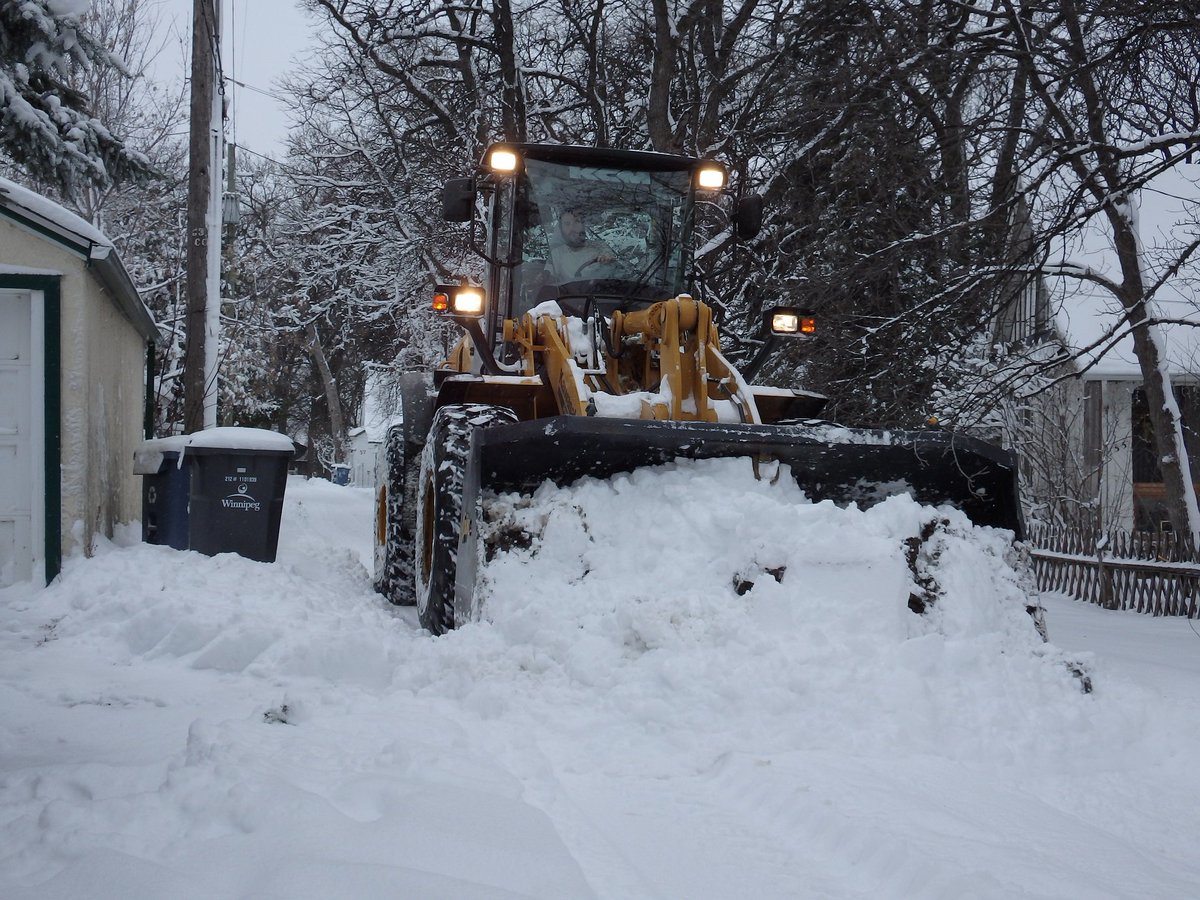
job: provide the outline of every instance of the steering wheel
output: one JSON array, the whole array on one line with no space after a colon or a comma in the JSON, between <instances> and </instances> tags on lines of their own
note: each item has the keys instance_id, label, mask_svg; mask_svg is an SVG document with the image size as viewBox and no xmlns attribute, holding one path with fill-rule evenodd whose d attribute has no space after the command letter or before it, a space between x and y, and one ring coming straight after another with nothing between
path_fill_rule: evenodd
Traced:
<instances>
[{"instance_id":1,"label":"steering wheel","mask_svg":"<svg viewBox=\"0 0 1200 900\"><path fill-rule=\"evenodd\" d=\"M597 254L597 255L579 265L575 271L573 277L578 278L586 268L600 262L602 256L607 256L607 254ZM614 255L606 261L606 265L609 262L616 262L618 257Z\"/></svg>"}]
</instances>

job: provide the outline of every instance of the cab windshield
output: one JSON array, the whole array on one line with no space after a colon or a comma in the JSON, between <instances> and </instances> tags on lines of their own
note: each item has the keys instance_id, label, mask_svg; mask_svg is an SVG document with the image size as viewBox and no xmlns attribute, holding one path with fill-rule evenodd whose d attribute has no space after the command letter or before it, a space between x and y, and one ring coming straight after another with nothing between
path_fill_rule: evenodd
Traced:
<instances>
[{"instance_id":1,"label":"cab windshield","mask_svg":"<svg viewBox=\"0 0 1200 900\"><path fill-rule=\"evenodd\" d=\"M684 291L686 258L683 251L690 227L691 175L689 171L638 171L525 159L526 173L518 184L513 225L514 301L518 314L545 300L557 299L565 311L580 314L588 301L596 302L604 313L615 308L634 308L675 296Z\"/></svg>"}]
</instances>

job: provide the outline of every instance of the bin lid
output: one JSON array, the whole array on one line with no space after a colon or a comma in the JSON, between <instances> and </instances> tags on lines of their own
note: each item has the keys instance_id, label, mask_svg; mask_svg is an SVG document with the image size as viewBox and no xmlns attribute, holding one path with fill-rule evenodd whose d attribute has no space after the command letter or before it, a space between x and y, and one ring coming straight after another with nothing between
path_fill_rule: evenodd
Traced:
<instances>
[{"instance_id":1,"label":"bin lid","mask_svg":"<svg viewBox=\"0 0 1200 900\"><path fill-rule=\"evenodd\" d=\"M295 451L295 445L291 438L277 432L264 429L237 427L219 427L204 431L143 441L134 452L134 473L143 475L159 473L168 454L176 454L180 466L188 449L204 452L218 450L264 452L292 455Z\"/></svg>"}]
</instances>

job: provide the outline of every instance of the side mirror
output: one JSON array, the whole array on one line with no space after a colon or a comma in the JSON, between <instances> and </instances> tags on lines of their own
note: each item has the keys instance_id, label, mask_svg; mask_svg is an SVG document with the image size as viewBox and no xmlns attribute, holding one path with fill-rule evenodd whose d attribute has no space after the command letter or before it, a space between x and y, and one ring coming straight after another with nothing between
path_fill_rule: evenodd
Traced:
<instances>
[{"instance_id":1,"label":"side mirror","mask_svg":"<svg viewBox=\"0 0 1200 900\"><path fill-rule=\"evenodd\" d=\"M736 237L741 240L751 240L761 232L763 221L763 199L761 195L751 194L739 198L736 204L733 217L734 231Z\"/></svg>"},{"instance_id":2,"label":"side mirror","mask_svg":"<svg viewBox=\"0 0 1200 900\"><path fill-rule=\"evenodd\" d=\"M442 198L444 220L448 222L469 222L473 219L475 198L475 185L474 178L450 178L444 186Z\"/></svg>"}]
</instances>

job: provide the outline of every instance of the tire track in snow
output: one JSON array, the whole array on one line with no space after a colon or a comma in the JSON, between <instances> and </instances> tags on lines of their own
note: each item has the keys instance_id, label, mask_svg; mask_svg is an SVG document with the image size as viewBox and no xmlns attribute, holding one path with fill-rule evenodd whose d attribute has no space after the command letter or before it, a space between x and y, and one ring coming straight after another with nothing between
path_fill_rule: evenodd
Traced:
<instances>
[{"instance_id":1,"label":"tire track in snow","mask_svg":"<svg viewBox=\"0 0 1200 900\"><path fill-rule=\"evenodd\" d=\"M556 767L546 755L535 736L519 733L502 741L503 749L499 751L500 763L523 785L523 799L546 814L550 818L562 841L572 854L598 898L624 898L628 900L673 900L670 896L659 893L646 875L571 794L558 776Z\"/></svg>"},{"instance_id":2,"label":"tire track in snow","mask_svg":"<svg viewBox=\"0 0 1200 900\"><path fill-rule=\"evenodd\" d=\"M918 832L902 838L852 810L856 804L847 796L842 804L831 794L820 765L805 764L800 772L786 762L782 766L769 754L753 755L727 753L706 776L711 789L753 816L766 828L789 835L806 849L805 858L839 888L830 897L895 898L899 900L952 900L1043 896L1049 900L1055 895L1033 895L1014 884L1002 884L985 872L962 872L931 857L929 842Z\"/></svg>"},{"instance_id":3,"label":"tire track in snow","mask_svg":"<svg viewBox=\"0 0 1200 900\"><path fill-rule=\"evenodd\" d=\"M1009 900L1015 898L1054 900L1069 896L1121 900L1136 896L1185 899L1172 887L1190 881L1191 864L1148 854L1102 820L1087 820L1055 808L1041 799L1036 775L1016 768L998 770L930 757L881 760L787 752L779 754L726 754L706 776L711 789L756 817L765 826L805 844L829 881L841 887L829 897L895 898L899 900ZM1050 783L1061 779L1061 774L1044 776Z\"/></svg>"},{"instance_id":4,"label":"tire track in snow","mask_svg":"<svg viewBox=\"0 0 1200 900\"><path fill-rule=\"evenodd\" d=\"M525 785L523 799L547 813L599 898L615 900L673 900L680 897L705 898L753 897L765 900L792 898L840 898L846 896L836 880L828 881L805 860L788 833L752 814L721 792L714 791L705 777L681 761L677 774L666 774L659 759L654 776L581 771L570 742L543 736L527 735L507 742L502 764Z\"/></svg>"}]
</instances>

